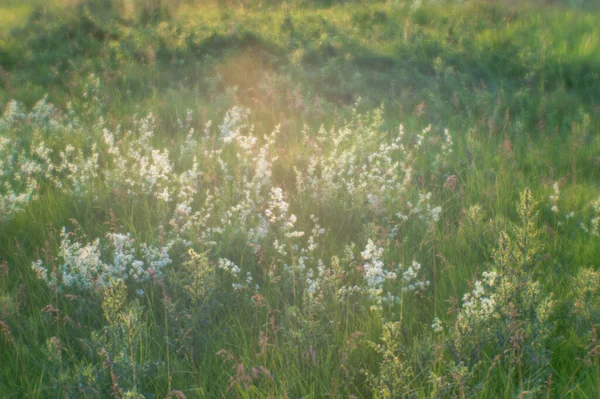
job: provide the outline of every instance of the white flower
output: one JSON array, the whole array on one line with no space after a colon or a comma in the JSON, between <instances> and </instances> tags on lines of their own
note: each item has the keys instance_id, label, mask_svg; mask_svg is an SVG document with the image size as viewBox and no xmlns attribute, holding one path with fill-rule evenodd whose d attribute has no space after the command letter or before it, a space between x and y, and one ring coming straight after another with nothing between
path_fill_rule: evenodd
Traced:
<instances>
[{"instance_id":1,"label":"white flower","mask_svg":"<svg viewBox=\"0 0 600 399\"><path fill-rule=\"evenodd\" d=\"M551 211L555 213L559 212L557 205L560 195L559 186L557 181L553 185L553 195L550 195L549 198L551 202Z\"/></svg>"},{"instance_id":2,"label":"white flower","mask_svg":"<svg viewBox=\"0 0 600 399\"><path fill-rule=\"evenodd\" d=\"M227 143L231 142L239 133L240 129L245 126L243 123L248 117L250 113L249 109L244 108L237 106L235 106L229 110L228 110L221 125L219 125L219 129L221 134L221 138Z\"/></svg>"},{"instance_id":3,"label":"white flower","mask_svg":"<svg viewBox=\"0 0 600 399\"><path fill-rule=\"evenodd\" d=\"M218 262L218 265L219 269L224 270L235 276L237 276L241 271L241 269L231 261L227 259L221 258L220 258Z\"/></svg>"},{"instance_id":4,"label":"white flower","mask_svg":"<svg viewBox=\"0 0 600 399\"><path fill-rule=\"evenodd\" d=\"M443 325L441 321L438 317L435 317L431 326L431 327L435 333L439 333L443 332Z\"/></svg>"},{"instance_id":5,"label":"white flower","mask_svg":"<svg viewBox=\"0 0 600 399\"><path fill-rule=\"evenodd\" d=\"M114 281L126 279L140 282L153 278L162 278L164 268L171 263L168 253L168 247L157 248L142 242L141 246L142 260L136 258L135 240L128 235L114 233L108 234L108 245L111 255L110 261L104 260L101 241L97 238L90 243L84 244L72 241L70 236L63 227L61 234L61 241L59 255L60 262L56 274L52 273L50 277L41 260L34 262L32 266L38 275L50 285L61 291L66 288L70 288L82 291L86 291L111 285Z\"/></svg>"}]
</instances>

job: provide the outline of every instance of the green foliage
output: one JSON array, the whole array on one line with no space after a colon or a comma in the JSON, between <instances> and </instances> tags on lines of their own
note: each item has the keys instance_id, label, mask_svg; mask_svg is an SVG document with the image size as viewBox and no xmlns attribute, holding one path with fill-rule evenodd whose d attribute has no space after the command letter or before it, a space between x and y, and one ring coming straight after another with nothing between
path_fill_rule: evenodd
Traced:
<instances>
[{"instance_id":1,"label":"green foliage","mask_svg":"<svg viewBox=\"0 0 600 399\"><path fill-rule=\"evenodd\" d=\"M541 375L547 374L550 363L550 341L553 335L553 323L552 319L553 303L550 297L544 293L537 277L542 265L543 244L537 225L535 205L530 189L526 189L522 194L517 209L519 220L512 228L512 239L506 233L501 233L499 240L498 247L494 252L492 265L484 272L482 281L476 281L472 293L466 294L454 328L455 349L459 359L464 362L481 361L481 350L488 351L498 354L494 361L507 363L510 371L514 367L518 369L519 386L528 389L538 389L541 382L537 379ZM526 379L533 378L533 382Z\"/></svg>"},{"instance_id":2,"label":"green foliage","mask_svg":"<svg viewBox=\"0 0 600 399\"><path fill-rule=\"evenodd\" d=\"M79 0L69 1L7 0L0 7L0 203L0 397L162 398L249 397L594 397L600 388L598 329L600 325L600 199L600 14L596 2L563 0L493 1L229 0Z\"/></svg>"}]
</instances>

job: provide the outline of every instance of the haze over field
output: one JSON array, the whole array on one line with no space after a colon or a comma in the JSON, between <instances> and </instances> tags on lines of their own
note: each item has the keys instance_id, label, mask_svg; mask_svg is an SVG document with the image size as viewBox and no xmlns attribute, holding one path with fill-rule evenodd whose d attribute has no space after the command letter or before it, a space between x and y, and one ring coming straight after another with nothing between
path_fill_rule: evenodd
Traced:
<instances>
[{"instance_id":1,"label":"haze over field","mask_svg":"<svg viewBox=\"0 0 600 399\"><path fill-rule=\"evenodd\" d=\"M600 7L594 0L483 1L217 0L5 0L0 3L0 227L0 398L597 398L600 389Z\"/></svg>"}]
</instances>

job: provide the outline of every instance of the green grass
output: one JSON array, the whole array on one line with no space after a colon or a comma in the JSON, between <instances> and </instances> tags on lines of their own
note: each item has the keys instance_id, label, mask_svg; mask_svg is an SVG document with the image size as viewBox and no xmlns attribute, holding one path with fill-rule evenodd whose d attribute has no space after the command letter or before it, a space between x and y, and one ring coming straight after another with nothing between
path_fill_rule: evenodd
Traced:
<instances>
[{"instance_id":1,"label":"green grass","mask_svg":"<svg viewBox=\"0 0 600 399\"><path fill-rule=\"evenodd\" d=\"M72 108L76 126L52 127L58 112L39 123L32 115L13 125L0 125L0 134L9 144L0 146L2 181L23 189L11 169L21 157L40 160L29 146L44 142L58 165L60 152L70 143L87 158L97 142L99 170L113 170L118 160L107 151L102 129L115 133L120 151L131 151L132 137L122 135L150 112L155 116L155 136L137 151L167 148L174 168L166 182L174 201L166 203L137 186L99 176L87 181L85 195L62 189L38 172L37 198L12 217L0 221L0 336L0 397L166 397L224 397L483 397L535 397L596 398L600 387L596 332L600 324L600 284L598 270L600 238L584 230L599 213L591 203L600 197L600 11L594 1L424 1L418 7L407 1L166 1L91 0L44 2L28 0L0 4L0 109L14 99L31 109L45 94L62 114ZM216 192L211 220L182 236L192 244L174 244L164 279L102 289L56 291L37 279L30 265L38 259L58 268L62 226L85 244L97 237L107 244L107 232L129 233L138 242L160 247L179 234L173 225L180 173L191 169L194 155L201 171L190 208L207 213L206 194ZM331 142L318 140L317 129L347 126L358 142L346 141L343 150L378 152L379 144L395 139L400 122L406 128L406 145L412 149L419 132L431 123L433 129L413 158L394 152L394 160L410 159L414 171L404 190L383 198L381 210L366 196L333 194L325 200L300 191L293 168L306 171L310 156L330 151ZM325 232L306 269L287 273L285 264L297 265L299 254L282 230L272 231L258 244L251 235L268 206L270 186L258 189L248 221L226 214L248 196L242 186L257 170L256 162L235 155L242 150L223 146L224 171L211 151L220 145L218 126L232 106L246 106L259 145L277 125L280 133L265 153L273 160L271 186L283 188L298 229L310 234L314 214ZM384 267L417 259L430 285L421 294L403 293L401 304L379 308L367 296L341 297L340 286L365 286L362 254L369 239L384 249ZM496 317L463 327L456 310L486 270L497 270L506 290L496 292ZM431 205L442 207L440 221L428 226L415 217L402 224L395 218L426 192L432 192ZM236 279L217 267L219 258L230 259L261 288L232 291ZM317 274L319 258L332 272L318 281L325 287L317 299L308 296L308 268ZM539 214L531 225L523 218L519 195L530 188ZM195 146L184 144L190 128L202 134L208 121L214 124ZM453 151L434 164L444 142L444 128L452 134ZM371 125L352 118L382 109L382 123ZM559 182L558 214L550 209L554 182ZM499 248L500 232L507 231L515 247ZM444 333L434 333L431 326L436 316L444 323ZM345 259L345 246L355 242L354 260ZM366 157L348 180L369 169ZM284 242L289 254L278 254L272 242ZM554 300L550 316L544 317L544 299ZM202 236L206 231L219 239L211 246ZM368 141L359 129L376 132ZM191 122L182 126L190 110Z\"/></svg>"}]
</instances>

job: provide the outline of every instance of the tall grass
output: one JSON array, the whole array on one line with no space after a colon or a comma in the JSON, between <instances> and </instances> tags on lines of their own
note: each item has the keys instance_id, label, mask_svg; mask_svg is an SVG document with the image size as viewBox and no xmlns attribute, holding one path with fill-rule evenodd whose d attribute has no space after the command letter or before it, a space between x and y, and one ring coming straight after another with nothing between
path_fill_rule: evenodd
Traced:
<instances>
[{"instance_id":1,"label":"tall grass","mask_svg":"<svg viewBox=\"0 0 600 399\"><path fill-rule=\"evenodd\" d=\"M291 397L572 397L595 397L600 389L598 357L600 226L600 130L599 16L591 2L295 2L91 1L1 4L11 25L0 32L0 271L0 397Z\"/></svg>"}]
</instances>

